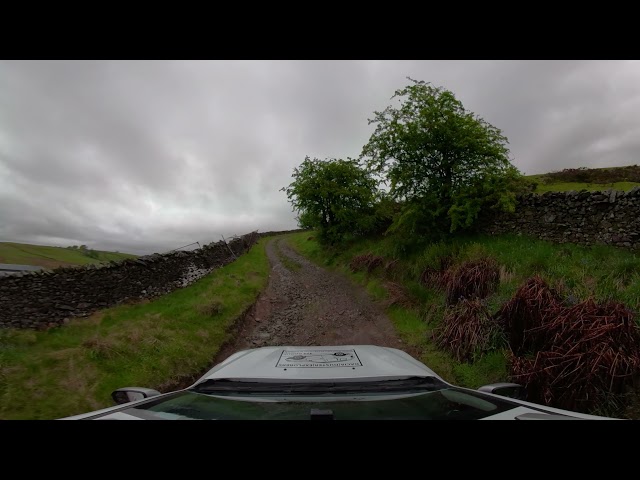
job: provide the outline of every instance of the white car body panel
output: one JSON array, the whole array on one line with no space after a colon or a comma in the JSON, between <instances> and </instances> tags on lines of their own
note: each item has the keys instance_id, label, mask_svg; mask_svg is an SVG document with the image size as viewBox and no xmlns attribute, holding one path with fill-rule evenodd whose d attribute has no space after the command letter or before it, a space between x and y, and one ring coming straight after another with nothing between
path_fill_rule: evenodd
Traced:
<instances>
[{"instance_id":1,"label":"white car body panel","mask_svg":"<svg viewBox=\"0 0 640 480\"><path fill-rule=\"evenodd\" d=\"M207 380L222 379L241 381L278 382L284 380L291 382L326 382L388 380L410 377L434 377L444 382L442 378L424 364L399 349L369 345L343 345L339 346L292 346L264 347L237 352L210 370L189 388ZM578 413L510 398L508 400L522 406L484 418L486 420L513 420L525 415L524 419L543 419L545 413L551 415L562 415L580 419L606 420L611 418ZM82 414L63 418L63 420L76 420L113 412L95 419L136 420L142 419L117 410L135 407L135 405L148 402L149 398ZM330 402L330 397L298 397L289 396L262 398L258 397L224 396L229 400L264 402L292 401L317 402ZM366 401L385 400L423 394L423 393L405 394L383 394L372 396L353 396L336 398L336 401ZM151 398L155 401L176 392L171 392ZM484 394L504 401L505 397L483 392ZM461 389L477 393L470 389ZM174 414L166 418L175 418Z\"/></svg>"},{"instance_id":2,"label":"white car body panel","mask_svg":"<svg viewBox=\"0 0 640 480\"><path fill-rule=\"evenodd\" d=\"M341 346L305 347L296 346L274 347L265 347L238 352L206 373L196 384L206 380L223 378L259 381L278 381L287 380L292 382L303 381L362 381L401 378L409 376L431 376L441 379L435 372L406 353L398 349L368 345L345 345ZM340 352L346 355L332 361L330 357ZM306 357L298 361L287 361L287 358ZM339 361L347 356L347 361Z\"/></svg>"}]
</instances>

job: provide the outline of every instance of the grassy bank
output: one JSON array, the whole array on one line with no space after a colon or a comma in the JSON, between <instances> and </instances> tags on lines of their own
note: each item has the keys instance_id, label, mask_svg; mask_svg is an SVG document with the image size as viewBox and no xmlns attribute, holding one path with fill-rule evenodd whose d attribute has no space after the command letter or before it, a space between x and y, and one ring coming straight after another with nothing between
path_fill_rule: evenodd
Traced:
<instances>
[{"instance_id":1,"label":"grassy bank","mask_svg":"<svg viewBox=\"0 0 640 480\"><path fill-rule=\"evenodd\" d=\"M157 389L174 380L190 376L208 368L223 342L229 337L228 328L239 315L252 304L267 282L269 266L264 247L266 239L262 239L251 251L234 262L214 272L190 286L146 303L120 306L102 311L86 319L76 319L62 327L41 332L18 330L0 330L0 419L52 419L81 413L113 405L109 394L115 389L125 386L143 386Z\"/></svg>"},{"instance_id":2,"label":"grassy bank","mask_svg":"<svg viewBox=\"0 0 640 480\"><path fill-rule=\"evenodd\" d=\"M627 191L636 186L640 186L640 167L634 165L623 167L591 168L580 168L566 169L559 171L527 176L527 179L538 184L534 193L544 193L550 191L578 191L582 190L593 191L603 191L611 189L616 190Z\"/></svg>"},{"instance_id":3,"label":"grassy bank","mask_svg":"<svg viewBox=\"0 0 640 480\"><path fill-rule=\"evenodd\" d=\"M129 258L134 258L137 256L129 254L116 252L94 251L95 258L88 256L78 249L71 249L59 247L34 245L17 243L0 242L0 263L18 264L25 265L33 265L48 268L54 268L60 266L81 265L112 261L117 261Z\"/></svg>"},{"instance_id":4,"label":"grassy bank","mask_svg":"<svg viewBox=\"0 0 640 480\"><path fill-rule=\"evenodd\" d=\"M640 183L632 182L625 182L603 183L604 184L595 183L560 182L547 184L543 183L538 183L534 193L556 192L575 191L587 190L588 191L600 191L613 190L628 191L636 186L640 186Z\"/></svg>"},{"instance_id":5,"label":"grassy bank","mask_svg":"<svg viewBox=\"0 0 640 480\"><path fill-rule=\"evenodd\" d=\"M505 350L497 349L470 363L456 361L452 356L436 347L431 335L442 319L445 308L445 296L442 291L424 286L418 279L428 267L437 268L440 257L451 256L456 263L490 256L500 264L500 279L497 291L487 298L487 304L492 315L514 294L519 286L529 277L538 274L567 298L581 300L592 297L598 301L609 300L621 301L636 311L640 310L640 257L636 254L606 246L584 247L569 244L557 245L531 238L516 236L480 236L458 239L448 244L440 243L428 246L421 252L392 264L394 248L392 239L384 238L362 240L337 250L323 249L309 233L292 235L288 241L301 253L320 264L343 272L367 288L369 292L383 304L403 340L421 351L421 360L448 381L474 389L486 383L507 380L507 359ZM368 253L383 256L388 262L376 268L370 273L361 272L353 273L348 266L353 258Z\"/></svg>"}]
</instances>

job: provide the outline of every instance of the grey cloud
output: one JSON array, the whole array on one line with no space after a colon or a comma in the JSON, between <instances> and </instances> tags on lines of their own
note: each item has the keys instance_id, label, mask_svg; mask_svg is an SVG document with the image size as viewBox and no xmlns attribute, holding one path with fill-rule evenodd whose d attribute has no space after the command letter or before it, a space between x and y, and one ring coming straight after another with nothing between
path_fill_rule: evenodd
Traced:
<instances>
[{"instance_id":1,"label":"grey cloud","mask_svg":"<svg viewBox=\"0 0 640 480\"><path fill-rule=\"evenodd\" d=\"M306 155L320 157L357 157L372 131L366 120L389 103L394 91L406 84L407 75L452 89L465 106L501 129L509 139L514 165L529 174L570 167L636 164L640 134L640 64L635 61L68 61L0 61L0 240L55 244L82 243L98 248L143 253L163 251L196 241L208 243L224 236L255 230L277 230L295 227L295 216L280 189L291 181L291 172Z\"/></svg>"}]
</instances>

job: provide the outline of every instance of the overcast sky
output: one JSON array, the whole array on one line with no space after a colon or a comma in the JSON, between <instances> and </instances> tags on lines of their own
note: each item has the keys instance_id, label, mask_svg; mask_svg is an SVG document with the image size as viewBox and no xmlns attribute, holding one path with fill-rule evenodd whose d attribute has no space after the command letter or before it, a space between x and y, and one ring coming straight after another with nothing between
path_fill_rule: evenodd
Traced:
<instances>
[{"instance_id":1,"label":"overcast sky","mask_svg":"<svg viewBox=\"0 0 640 480\"><path fill-rule=\"evenodd\" d=\"M290 183L292 170L308 155L312 157L357 157L374 129L366 120L389 103L394 91L408 84L407 76L451 89L465 106L498 128L509 138L513 162L525 175L573 167L598 167L637 164L640 142L640 61L344 61L0 61L0 240L51 245L85 244L92 248L144 254L169 250L193 242L208 243L233 234L296 228L295 216L281 188Z\"/></svg>"}]
</instances>

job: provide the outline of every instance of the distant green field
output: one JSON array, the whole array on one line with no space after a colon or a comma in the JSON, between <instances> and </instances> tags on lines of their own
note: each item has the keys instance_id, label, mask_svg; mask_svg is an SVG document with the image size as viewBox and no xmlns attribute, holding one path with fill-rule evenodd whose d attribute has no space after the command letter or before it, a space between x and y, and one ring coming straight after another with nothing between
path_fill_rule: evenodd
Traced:
<instances>
[{"instance_id":1,"label":"distant green field","mask_svg":"<svg viewBox=\"0 0 640 480\"><path fill-rule=\"evenodd\" d=\"M592 191L616 190L627 191L632 189L633 187L640 186L640 168L636 166L628 166L626 167L616 167L589 169L567 169L557 172L552 172L544 174L528 175L526 178L536 183L535 193L543 193L551 191L579 191L583 190Z\"/></svg>"},{"instance_id":2,"label":"distant green field","mask_svg":"<svg viewBox=\"0 0 640 480\"><path fill-rule=\"evenodd\" d=\"M636 186L640 186L640 183L630 182L618 182L605 184L589 183L578 183L567 182L563 183L539 184L535 190L535 193L543 193L551 191L559 191L557 192L586 190L591 191L602 191L611 189L616 190L627 191Z\"/></svg>"},{"instance_id":3,"label":"distant green field","mask_svg":"<svg viewBox=\"0 0 640 480\"><path fill-rule=\"evenodd\" d=\"M45 246L16 243L0 242L0 263L18 264L25 265L33 265L48 268L53 268L61 266L79 265L122 260L128 258L134 258L137 256L131 254L100 251L95 251L95 258L90 257L78 249L69 249L61 247Z\"/></svg>"}]
</instances>

